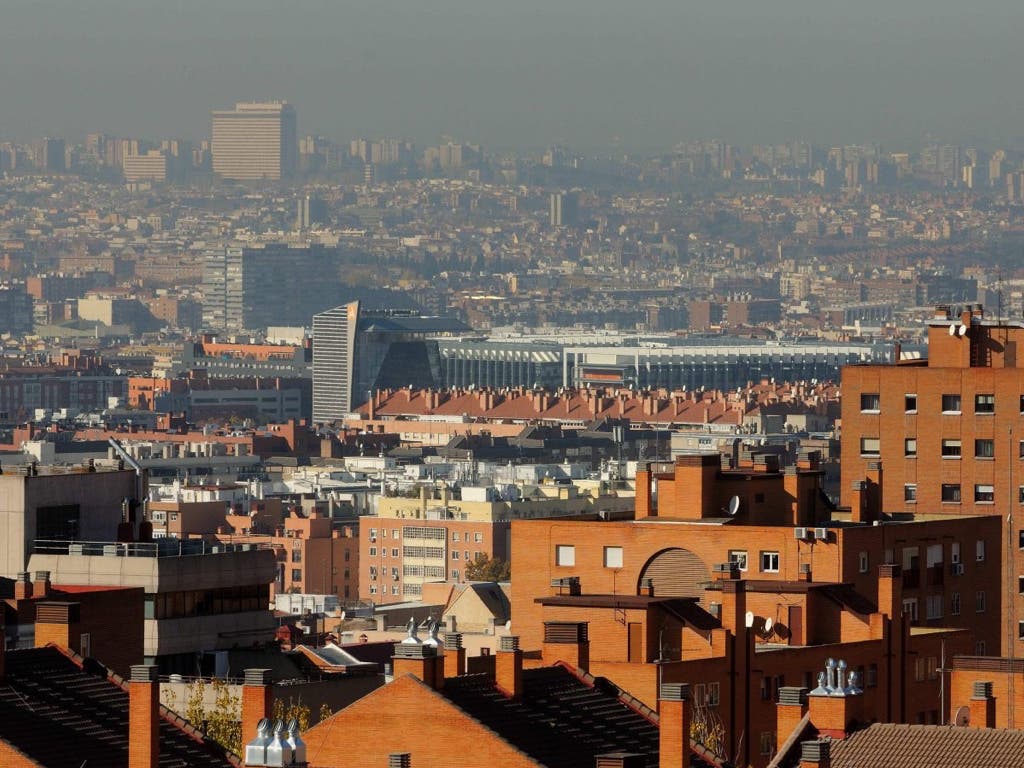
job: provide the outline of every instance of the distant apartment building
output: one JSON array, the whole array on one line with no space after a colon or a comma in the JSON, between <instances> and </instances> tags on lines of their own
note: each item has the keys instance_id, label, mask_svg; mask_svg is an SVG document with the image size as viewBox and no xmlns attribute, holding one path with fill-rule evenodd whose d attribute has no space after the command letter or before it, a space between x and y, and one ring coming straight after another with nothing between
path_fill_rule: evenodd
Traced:
<instances>
[{"instance_id":1,"label":"distant apartment building","mask_svg":"<svg viewBox=\"0 0 1024 768\"><path fill-rule=\"evenodd\" d=\"M150 181L160 183L165 182L168 177L169 158L166 152L162 150L151 150L143 154L126 156L123 161L123 175L126 182Z\"/></svg>"},{"instance_id":2,"label":"distant apartment building","mask_svg":"<svg viewBox=\"0 0 1024 768\"><path fill-rule=\"evenodd\" d=\"M16 335L31 333L33 329L34 302L25 285L13 284L0 284L0 335L5 333Z\"/></svg>"},{"instance_id":3,"label":"distant apartment building","mask_svg":"<svg viewBox=\"0 0 1024 768\"><path fill-rule=\"evenodd\" d=\"M617 512L632 509L633 497L626 495L615 497L592 494L574 485L544 483L502 490L494 487L464 487L460 498L455 500L446 486L438 494L422 486L419 498L385 497L378 499L376 515L360 517L359 589L361 598L378 603L392 603L420 599L424 583L436 581L467 582L466 569L480 558L509 560L511 551L510 528L512 520L596 514L601 510Z\"/></svg>"},{"instance_id":4,"label":"distant apartment building","mask_svg":"<svg viewBox=\"0 0 1024 768\"><path fill-rule=\"evenodd\" d=\"M239 102L233 109L215 110L212 114L212 138L211 149L214 172L226 179L239 180L278 180L293 175L297 168L298 148L296 113L294 107L286 102L245 103Z\"/></svg>"},{"instance_id":5,"label":"distant apartment building","mask_svg":"<svg viewBox=\"0 0 1024 768\"><path fill-rule=\"evenodd\" d=\"M67 169L66 154L66 145L63 139L45 137L32 142L32 151L35 167L40 170L54 172L62 172Z\"/></svg>"},{"instance_id":6,"label":"distant apartment building","mask_svg":"<svg viewBox=\"0 0 1024 768\"><path fill-rule=\"evenodd\" d=\"M550 194L549 203L549 223L551 227L565 227L577 225L579 219L579 198L577 193L571 192L559 192Z\"/></svg>"},{"instance_id":7,"label":"distant apartment building","mask_svg":"<svg viewBox=\"0 0 1024 768\"><path fill-rule=\"evenodd\" d=\"M278 325L308 326L312 315L336 303L339 284L334 250L318 246L293 247L283 243L266 243L253 245L233 245L206 253L203 274L203 325L206 330L223 331L259 330Z\"/></svg>"},{"instance_id":8,"label":"distant apartment building","mask_svg":"<svg viewBox=\"0 0 1024 768\"><path fill-rule=\"evenodd\" d=\"M393 386L440 386L443 380L436 339L460 334L469 330L462 322L451 318L421 316L405 311L361 311L359 302L352 302L315 315L313 321L313 421L323 423L341 420L361 403L366 402L372 390Z\"/></svg>"}]
</instances>

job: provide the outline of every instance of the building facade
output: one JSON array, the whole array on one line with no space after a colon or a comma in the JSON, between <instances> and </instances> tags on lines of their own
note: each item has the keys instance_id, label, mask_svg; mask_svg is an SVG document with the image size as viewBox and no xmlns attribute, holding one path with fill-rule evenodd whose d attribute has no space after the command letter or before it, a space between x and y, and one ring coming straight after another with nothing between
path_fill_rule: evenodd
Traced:
<instances>
[{"instance_id":1,"label":"building facade","mask_svg":"<svg viewBox=\"0 0 1024 768\"><path fill-rule=\"evenodd\" d=\"M293 175L297 169L298 149L296 114L294 107L286 102L240 103L230 110L215 110L212 114L211 152L214 172L226 179L239 180L279 180Z\"/></svg>"}]
</instances>

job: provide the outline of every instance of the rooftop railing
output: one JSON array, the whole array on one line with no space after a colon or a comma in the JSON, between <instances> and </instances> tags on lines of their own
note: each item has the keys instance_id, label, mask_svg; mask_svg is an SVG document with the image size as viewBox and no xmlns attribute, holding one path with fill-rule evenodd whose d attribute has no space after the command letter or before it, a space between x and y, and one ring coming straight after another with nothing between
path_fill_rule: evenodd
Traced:
<instances>
[{"instance_id":1,"label":"rooftop railing","mask_svg":"<svg viewBox=\"0 0 1024 768\"><path fill-rule=\"evenodd\" d=\"M33 554L83 556L159 558L210 555L273 549L269 544L259 543L228 544L196 539L181 539L167 538L148 542L106 542L67 540L36 540L33 549Z\"/></svg>"}]
</instances>

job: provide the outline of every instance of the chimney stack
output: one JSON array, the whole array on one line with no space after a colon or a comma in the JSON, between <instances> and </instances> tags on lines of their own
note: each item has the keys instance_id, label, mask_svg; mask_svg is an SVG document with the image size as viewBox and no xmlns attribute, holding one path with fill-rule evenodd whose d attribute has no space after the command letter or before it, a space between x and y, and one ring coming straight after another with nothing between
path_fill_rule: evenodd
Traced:
<instances>
[{"instance_id":1,"label":"chimney stack","mask_svg":"<svg viewBox=\"0 0 1024 768\"><path fill-rule=\"evenodd\" d=\"M32 591L34 597L39 598L44 598L49 595L51 586L50 579L50 571L36 571Z\"/></svg>"},{"instance_id":2,"label":"chimney stack","mask_svg":"<svg viewBox=\"0 0 1024 768\"><path fill-rule=\"evenodd\" d=\"M30 579L30 574L26 572L18 572L14 587L14 600L26 600L33 598L33 585Z\"/></svg>"},{"instance_id":3,"label":"chimney stack","mask_svg":"<svg viewBox=\"0 0 1024 768\"><path fill-rule=\"evenodd\" d=\"M995 728L995 699L992 693L992 682L973 682L972 696L969 702L970 719L969 723L971 728Z\"/></svg>"},{"instance_id":4,"label":"chimney stack","mask_svg":"<svg viewBox=\"0 0 1024 768\"><path fill-rule=\"evenodd\" d=\"M457 677L465 673L466 665L466 651L463 645L463 634L455 631L444 635L444 678Z\"/></svg>"},{"instance_id":5,"label":"chimney stack","mask_svg":"<svg viewBox=\"0 0 1024 768\"><path fill-rule=\"evenodd\" d=\"M690 694L689 685L685 683L662 683L659 692L659 768L687 768L690 764Z\"/></svg>"},{"instance_id":6,"label":"chimney stack","mask_svg":"<svg viewBox=\"0 0 1024 768\"><path fill-rule=\"evenodd\" d=\"M514 700L520 699L523 691L522 675L523 667L523 653L519 648L519 636L504 636L499 639L499 650L496 657L496 684L507 695Z\"/></svg>"},{"instance_id":7,"label":"chimney stack","mask_svg":"<svg viewBox=\"0 0 1024 768\"><path fill-rule=\"evenodd\" d=\"M588 622L550 622L544 622L544 636L542 654L546 664L561 661L579 670L587 670L589 666L589 649Z\"/></svg>"},{"instance_id":8,"label":"chimney stack","mask_svg":"<svg viewBox=\"0 0 1024 768\"><path fill-rule=\"evenodd\" d=\"M134 665L130 668L129 691L129 768L157 768L159 761L159 680L157 665Z\"/></svg>"},{"instance_id":9,"label":"chimney stack","mask_svg":"<svg viewBox=\"0 0 1024 768\"><path fill-rule=\"evenodd\" d=\"M252 668L244 670L244 674L241 699L241 729L242 744L246 744L257 736L260 722L271 718L273 706L273 691L271 683L271 669ZM268 722L267 733L268 740L270 735L270 727Z\"/></svg>"},{"instance_id":10,"label":"chimney stack","mask_svg":"<svg viewBox=\"0 0 1024 768\"><path fill-rule=\"evenodd\" d=\"M800 742L801 754L799 768L830 768L831 764L830 755L830 742L826 740L817 740Z\"/></svg>"},{"instance_id":11,"label":"chimney stack","mask_svg":"<svg viewBox=\"0 0 1024 768\"><path fill-rule=\"evenodd\" d=\"M783 744L796 728L808 711L807 689L802 687L784 686L779 688L778 695L778 701L776 709L777 721L776 734L776 744Z\"/></svg>"},{"instance_id":12,"label":"chimney stack","mask_svg":"<svg viewBox=\"0 0 1024 768\"><path fill-rule=\"evenodd\" d=\"M431 688L437 690L443 685L444 670L443 663L443 658L438 656L438 650L436 646L419 643L410 643L404 642L395 644L392 662L393 675L396 679L409 673Z\"/></svg>"},{"instance_id":13,"label":"chimney stack","mask_svg":"<svg viewBox=\"0 0 1024 768\"><path fill-rule=\"evenodd\" d=\"M847 676L847 663L843 660L836 661L830 658L826 663L826 669L818 674L818 685L808 696L810 719L820 735L829 737L835 740L845 739L849 734L851 725L862 718L863 692L860 688L856 673L851 670Z\"/></svg>"}]
</instances>

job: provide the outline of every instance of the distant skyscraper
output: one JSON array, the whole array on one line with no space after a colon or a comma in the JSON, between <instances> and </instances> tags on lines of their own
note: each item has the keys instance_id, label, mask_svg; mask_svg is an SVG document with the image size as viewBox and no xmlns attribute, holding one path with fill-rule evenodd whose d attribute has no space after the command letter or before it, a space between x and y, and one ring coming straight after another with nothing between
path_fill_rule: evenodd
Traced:
<instances>
[{"instance_id":1,"label":"distant skyscraper","mask_svg":"<svg viewBox=\"0 0 1024 768\"><path fill-rule=\"evenodd\" d=\"M291 175L296 171L298 150L296 113L294 107L286 102L238 103L230 110L215 110L212 114L212 155L214 172L225 178L239 180L277 180Z\"/></svg>"},{"instance_id":2,"label":"distant skyscraper","mask_svg":"<svg viewBox=\"0 0 1024 768\"><path fill-rule=\"evenodd\" d=\"M555 227L572 226L577 223L579 211L578 202L578 196L574 193L552 193L550 197L550 226Z\"/></svg>"},{"instance_id":3,"label":"distant skyscraper","mask_svg":"<svg viewBox=\"0 0 1024 768\"><path fill-rule=\"evenodd\" d=\"M325 201L316 197L308 195L299 199L297 205L297 210L296 229L310 229L313 225L325 223L327 219L327 207Z\"/></svg>"},{"instance_id":4,"label":"distant skyscraper","mask_svg":"<svg viewBox=\"0 0 1024 768\"><path fill-rule=\"evenodd\" d=\"M36 168L47 171L61 172L67 169L66 158L66 147L64 139L48 138L44 138L34 141L32 147Z\"/></svg>"},{"instance_id":5,"label":"distant skyscraper","mask_svg":"<svg viewBox=\"0 0 1024 768\"><path fill-rule=\"evenodd\" d=\"M166 152L161 150L152 150L143 154L126 156L123 161L123 172L125 181L132 182L146 180L156 182L163 182L167 180L168 172L168 157Z\"/></svg>"},{"instance_id":6,"label":"distant skyscraper","mask_svg":"<svg viewBox=\"0 0 1024 768\"><path fill-rule=\"evenodd\" d=\"M327 423L343 419L352 409L352 392L357 323L359 314L359 302L354 302L336 307L314 316L313 321L313 410L312 415L314 423Z\"/></svg>"}]
</instances>

